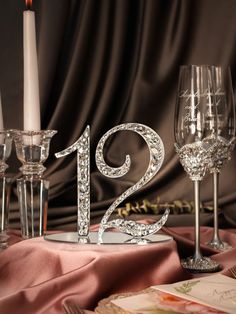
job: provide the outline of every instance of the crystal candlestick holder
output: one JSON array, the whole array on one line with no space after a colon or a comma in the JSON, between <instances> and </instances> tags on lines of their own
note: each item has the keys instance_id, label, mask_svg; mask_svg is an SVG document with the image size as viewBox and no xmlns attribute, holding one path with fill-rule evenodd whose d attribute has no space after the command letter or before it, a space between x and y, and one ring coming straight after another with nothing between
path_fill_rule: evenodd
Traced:
<instances>
[{"instance_id":1,"label":"crystal candlestick holder","mask_svg":"<svg viewBox=\"0 0 236 314\"><path fill-rule=\"evenodd\" d=\"M8 130L2 130L4 131L0 131L0 249L4 249L8 246L7 242L8 236L7 237L8 217L9 205L11 185L11 179L6 177L5 172L5 171L8 167L7 163L6 165L6 160L7 160L11 153L12 143L12 139L11 132Z\"/></svg>"},{"instance_id":2,"label":"crystal candlestick holder","mask_svg":"<svg viewBox=\"0 0 236 314\"><path fill-rule=\"evenodd\" d=\"M20 170L22 173L22 177L17 180L17 192L20 209L21 229L23 238L30 238L39 236L43 236L46 231L47 221L48 194L49 186L49 181L44 179L43 178L43 174L46 169L43 164L48 157L51 138L58 132L54 130L30 131L22 131L16 130L14 133L14 138L17 157L22 164Z\"/></svg>"}]
</instances>

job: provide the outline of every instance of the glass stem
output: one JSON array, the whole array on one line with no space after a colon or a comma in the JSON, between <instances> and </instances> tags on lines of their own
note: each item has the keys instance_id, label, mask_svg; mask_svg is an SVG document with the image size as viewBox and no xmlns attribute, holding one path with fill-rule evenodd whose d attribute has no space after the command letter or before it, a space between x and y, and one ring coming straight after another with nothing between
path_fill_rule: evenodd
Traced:
<instances>
[{"instance_id":1,"label":"glass stem","mask_svg":"<svg viewBox=\"0 0 236 314\"><path fill-rule=\"evenodd\" d=\"M218 221L218 198L219 180L219 174L218 172L214 172L213 175L213 205L214 213L214 224L213 241L216 243L220 242L219 239Z\"/></svg>"},{"instance_id":2,"label":"glass stem","mask_svg":"<svg viewBox=\"0 0 236 314\"><path fill-rule=\"evenodd\" d=\"M194 258L197 259L201 259L202 257L202 255L200 251L200 182L199 180L195 180L194 183L194 198L195 216L195 249Z\"/></svg>"}]
</instances>

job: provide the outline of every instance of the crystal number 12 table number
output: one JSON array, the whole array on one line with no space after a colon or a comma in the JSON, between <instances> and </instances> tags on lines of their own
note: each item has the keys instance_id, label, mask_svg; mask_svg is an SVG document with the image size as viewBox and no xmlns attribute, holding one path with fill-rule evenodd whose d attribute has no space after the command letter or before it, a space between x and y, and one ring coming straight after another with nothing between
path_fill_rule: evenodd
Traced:
<instances>
[{"instance_id":1,"label":"crystal number 12 table number","mask_svg":"<svg viewBox=\"0 0 236 314\"><path fill-rule=\"evenodd\" d=\"M65 156L77 150L77 203L78 209L77 236L73 233L46 236L45 238L49 240L84 243L95 243L99 244L106 243L130 243L145 244L149 241L147 237L155 233L162 228L168 217L170 209L166 209L162 217L156 222L152 224L145 224L136 222L131 220L119 219L114 219L109 221L110 216L123 201L132 194L136 192L151 180L158 172L164 160L164 147L161 139L156 132L147 126L137 123L126 123L117 126L109 130L100 140L97 146L96 153L96 163L99 170L103 175L112 178L116 178L124 176L129 171L131 163L130 155L126 155L125 163L121 166L116 168L110 166L106 164L103 155L103 148L108 137L119 131L131 131L140 135L147 144L150 156L148 168L142 178L135 184L122 193L110 206L102 218L98 232L89 232L90 222L90 130L88 125L80 138L73 144L64 150L55 154L57 158ZM118 238L114 238L113 235L109 235L110 239L104 240L104 231L111 228L115 228L122 232L118 234ZM161 237L161 240L154 239L155 242L170 240L170 237Z\"/></svg>"}]
</instances>

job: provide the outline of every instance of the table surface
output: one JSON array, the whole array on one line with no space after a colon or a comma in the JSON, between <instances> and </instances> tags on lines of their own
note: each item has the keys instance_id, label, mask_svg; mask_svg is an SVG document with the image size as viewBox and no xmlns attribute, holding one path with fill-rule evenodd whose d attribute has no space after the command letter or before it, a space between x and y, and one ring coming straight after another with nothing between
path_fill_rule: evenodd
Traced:
<instances>
[{"instance_id":1,"label":"table surface","mask_svg":"<svg viewBox=\"0 0 236 314\"><path fill-rule=\"evenodd\" d=\"M9 230L9 247L0 253L0 304L1 314L10 313L16 313L20 305L21 313L45 313L49 314L60 313L80 313L80 309L84 309L86 314L94 310L100 300L118 293L136 292L158 284L166 284L188 279L197 276L188 272L181 267L180 258L189 256L193 253L194 241L194 227L174 227L172 228L163 228L162 232L173 237L171 241L142 245L131 244L125 245L98 245L94 244L84 245L73 243L64 243L48 241L41 237L26 240L22 240L19 231ZM204 255L210 256L221 264L223 273L227 272L228 268L234 266L236 259L236 248L224 252L220 252L209 248L204 244L212 238L212 228L206 227L201 227L201 250ZM222 240L229 242L232 246L236 247L236 230L219 230ZM96 226L90 229L95 230Z\"/></svg>"}]
</instances>

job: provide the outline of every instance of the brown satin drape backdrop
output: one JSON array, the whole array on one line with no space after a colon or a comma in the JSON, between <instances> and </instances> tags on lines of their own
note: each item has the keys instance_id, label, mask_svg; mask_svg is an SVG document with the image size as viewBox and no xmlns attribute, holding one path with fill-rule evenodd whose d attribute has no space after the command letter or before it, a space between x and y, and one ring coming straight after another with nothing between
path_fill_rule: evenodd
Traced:
<instances>
[{"instance_id":1,"label":"brown satin drape backdrop","mask_svg":"<svg viewBox=\"0 0 236 314\"><path fill-rule=\"evenodd\" d=\"M158 174L147 186L131 197L132 201L145 198L154 201L158 195L162 201L170 202L177 199L193 200L192 184L180 165L173 146L174 142L173 128L175 100L179 66L183 64L204 64L227 65L231 67L234 88L236 92L236 0L59 0L33 0L33 6L36 18L42 125L42 129L56 129L59 133L52 139L45 177L50 180L48 223L49 228L56 227L60 229L76 227L77 196L76 175L76 152L62 159L54 158L54 153L63 150L77 140L88 124L91 128L91 217L98 215L124 190L135 183L144 173L148 164L148 154L146 144L137 136L128 132L120 133L110 139L105 151L106 160L108 164L119 166L124 162L125 155L129 153L132 160L132 169L125 177L117 179L108 179L101 175L96 168L94 156L97 143L105 132L116 125L127 122L137 122L145 124L154 129L163 139L166 153L164 163ZM0 2L0 85L5 127L22 129L23 124L22 106L23 94L23 11L25 7L23 0L9 0ZM232 159L221 173L219 206L222 210L222 226L236 226L236 151L234 151ZM15 184L13 184L10 219L11 227L19 227L19 214ZM201 200L212 205L212 179L208 174L202 183ZM20 165L13 150L9 163L9 173L17 174ZM212 218L208 223L212 225Z\"/></svg>"}]
</instances>

